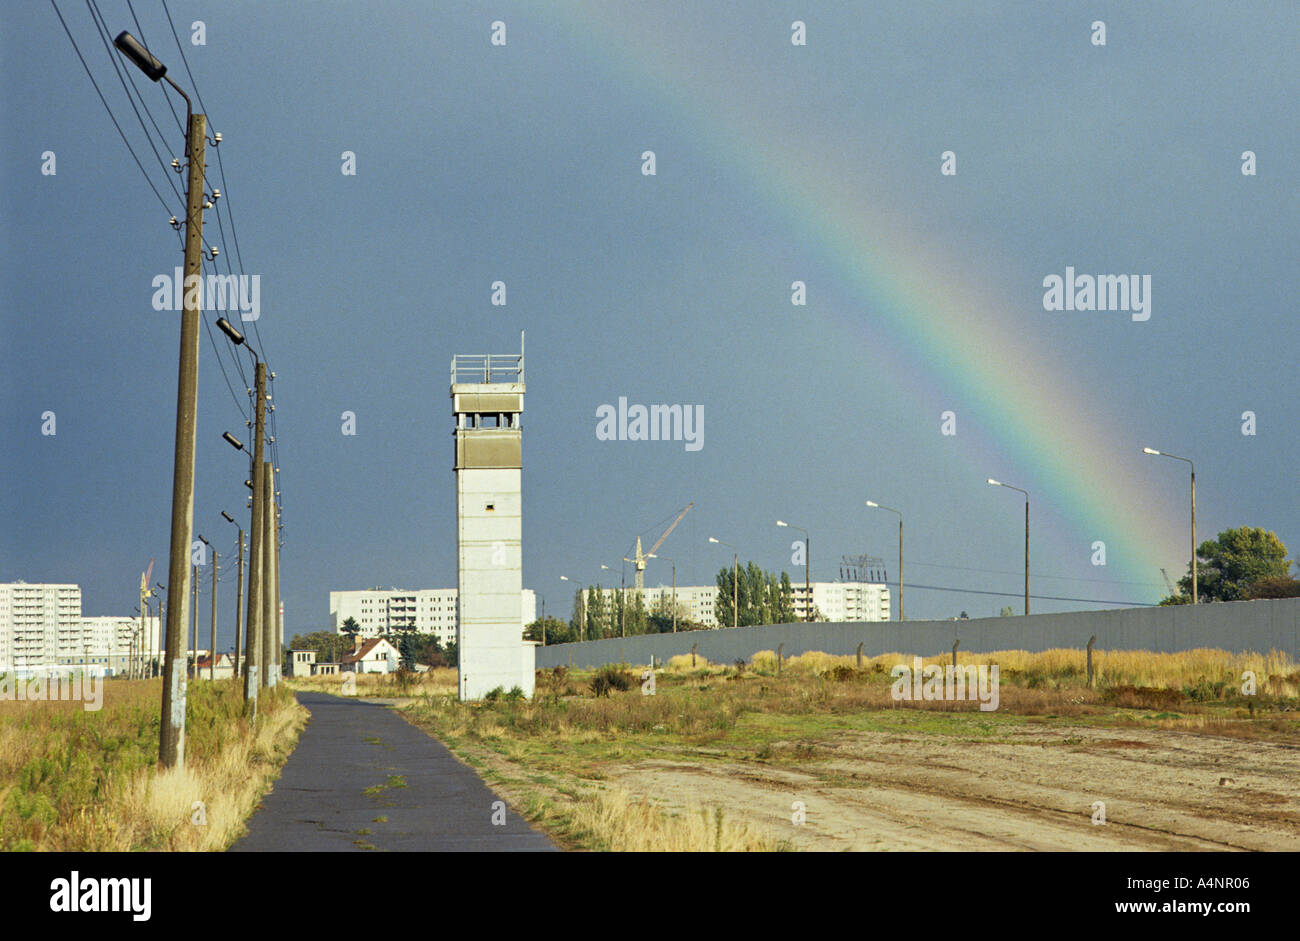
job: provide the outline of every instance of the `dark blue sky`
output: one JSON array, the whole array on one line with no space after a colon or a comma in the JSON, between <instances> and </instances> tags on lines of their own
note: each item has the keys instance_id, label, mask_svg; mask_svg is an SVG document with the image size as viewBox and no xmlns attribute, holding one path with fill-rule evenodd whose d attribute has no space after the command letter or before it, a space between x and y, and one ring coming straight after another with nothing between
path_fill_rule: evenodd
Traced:
<instances>
[{"instance_id":1,"label":"dark blue sky","mask_svg":"<svg viewBox=\"0 0 1300 941\"><path fill-rule=\"evenodd\" d=\"M1201 538L1238 524L1263 525L1297 545L1295 248L1299 8L1289 3L1237 3L1218 11L1179 4L827 4L749 3L720 13L701 3L168 3L220 146L243 265L262 279L261 336L275 382L284 510L283 590L288 634L325 626L328 590L371 586L442 587L456 584L448 363L454 352L512 353L527 329L523 577L555 613L568 614L571 580L591 582L693 499L695 508L666 544L682 583L708 583L730 555L705 541L715 534L767 568L791 570L788 520L812 530L814 578L834 577L841 554L883 555L894 577L895 519L862 506L869 497L907 512L908 584L1007 592L1011 597L909 588L908 616L988 615L1019 601L1022 538L1019 496L984 484L997 476L1033 492L1035 595L1153 602L1187 564L1184 467L1139 454L1144 444L1196 458ZM146 171L171 208L160 206L122 143L49 4L9 5L3 14L2 250L0 276L3 419L0 580L80 582L87 614L130 613L142 567L166 575L178 317L151 309L152 278L181 262L166 216L180 210L82 3L58 5ZM244 463L219 434L249 438L206 334L202 348L195 528L226 550L235 538L220 509L244 518ZM1041 279L1069 264L1084 272L1153 275L1153 319L1137 325L1124 314L1043 311ZM704 406L704 447L596 440L596 407L619 400ZM192 87L158 1L121 2L99 0L110 31L140 31L184 88ZM132 74L165 138L164 162L181 153L180 136L160 90ZM919 300L932 286L970 302L968 319ZM1087 461L1062 470L1054 451L1085 445ZM219 352L243 405L242 385L221 335ZM1108 541L1110 565L1090 565L1092 540ZM790 21L807 21L808 46L790 46ZM808 307L789 304L794 279L809 283ZM958 153L958 176L940 176L940 152ZM960 416L955 438L938 433L944 409ZM1107 47L1089 43L1092 20L1107 21ZM508 306L491 306L490 284L507 282ZM1258 176L1241 176L1243 150L1257 153ZM495 19L507 23L507 46L488 42ZM640 174L645 149L656 151L658 176ZM1244 410L1257 413L1258 435L1239 433ZM188 43L193 21L205 22L206 46ZM356 176L340 173L342 151L356 152ZM357 414L357 435L340 434L342 412ZM57 175L41 175L42 152L56 153ZM57 435L40 434L44 411L57 414ZM1041 600L1040 612L1086 606ZM211 212L207 240L223 244Z\"/></svg>"}]
</instances>

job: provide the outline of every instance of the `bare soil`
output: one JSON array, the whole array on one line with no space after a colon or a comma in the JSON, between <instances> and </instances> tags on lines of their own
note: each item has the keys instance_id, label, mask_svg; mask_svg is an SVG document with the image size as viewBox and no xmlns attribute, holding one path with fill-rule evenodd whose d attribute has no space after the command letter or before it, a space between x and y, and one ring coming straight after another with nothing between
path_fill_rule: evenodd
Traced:
<instances>
[{"instance_id":1,"label":"bare soil","mask_svg":"<svg viewBox=\"0 0 1300 941\"><path fill-rule=\"evenodd\" d=\"M1014 850L1175 851L1204 850L1300 850L1300 746L1229 738L1184 731L1072 727L1055 724L1009 728L999 742L967 742L937 735L848 732L833 744L799 745L808 760L785 758L778 746L771 761L684 763L651 759L621 768L607 768L611 782L672 808L719 806L805 851L904 850L918 851ZM804 803L806 822L793 824L794 802ZM1093 824L1096 801L1104 802L1105 824Z\"/></svg>"}]
</instances>

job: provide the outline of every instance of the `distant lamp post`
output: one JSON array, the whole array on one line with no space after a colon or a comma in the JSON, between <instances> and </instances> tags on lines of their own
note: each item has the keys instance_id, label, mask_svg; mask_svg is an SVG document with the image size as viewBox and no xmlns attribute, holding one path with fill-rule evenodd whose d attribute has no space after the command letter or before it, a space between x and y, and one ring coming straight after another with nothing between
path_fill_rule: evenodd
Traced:
<instances>
[{"instance_id":1,"label":"distant lamp post","mask_svg":"<svg viewBox=\"0 0 1300 941\"><path fill-rule=\"evenodd\" d=\"M1028 615L1030 610L1029 597L1029 574L1030 570L1029 555L1029 493L1025 490L990 478L986 480L989 485L1004 487L1024 494L1025 498L1025 581L1024 590L1025 614Z\"/></svg>"},{"instance_id":2,"label":"distant lamp post","mask_svg":"<svg viewBox=\"0 0 1300 941\"><path fill-rule=\"evenodd\" d=\"M710 536L707 540L711 543L719 544L733 549L733 628L738 627L738 550L733 546L714 537Z\"/></svg>"},{"instance_id":3,"label":"distant lamp post","mask_svg":"<svg viewBox=\"0 0 1300 941\"><path fill-rule=\"evenodd\" d=\"M1192 581L1192 604L1198 603L1197 547L1196 540L1196 482L1194 464L1190 459L1153 449L1144 447L1143 452L1150 455L1163 456L1188 463L1191 470L1191 559Z\"/></svg>"},{"instance_id":4,"label":"distant lamp post","mask_svg":"<svg viewBox=\"0 0 1300 941\"><path fill-rule=\"evenodd\" d=\"M811 560L810 537L807 529L779 520L775 524L779 527L786 527L798 529L804 534L805 538L806 598L806 621L812 621L813 603L811 588Z\"/></svg>"},{"instance_id":5,"label":"distant lamp post","mask_svg":"<svg viewBox=\"0 0 1300 941\"><path fill-rule=\"evenodd\" d=\"M894 513L899 516L899 555L898 578L899 591L898 620L902 622L904 613L903 604L903 517L900 510L878 504L868 499L864 504L871 508L877 508Z\"/></svg>"}]
</instances>

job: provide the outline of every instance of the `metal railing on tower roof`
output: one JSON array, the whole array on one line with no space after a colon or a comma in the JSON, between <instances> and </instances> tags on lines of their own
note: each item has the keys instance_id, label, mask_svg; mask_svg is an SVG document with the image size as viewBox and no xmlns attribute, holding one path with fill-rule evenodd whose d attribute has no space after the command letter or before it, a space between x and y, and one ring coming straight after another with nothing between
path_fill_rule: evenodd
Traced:
<instances>
[{"instance_id":1,"label":"metal railing on tower roof","mask_svg":"<svg viewBox=\"0 0 1300 941\"><path fill-rule=\"evenodd\" d=\"M451 362L451 384L505 383L524 383L524 358L522 354L455 354Z\"/></svg>"}]
</instances>

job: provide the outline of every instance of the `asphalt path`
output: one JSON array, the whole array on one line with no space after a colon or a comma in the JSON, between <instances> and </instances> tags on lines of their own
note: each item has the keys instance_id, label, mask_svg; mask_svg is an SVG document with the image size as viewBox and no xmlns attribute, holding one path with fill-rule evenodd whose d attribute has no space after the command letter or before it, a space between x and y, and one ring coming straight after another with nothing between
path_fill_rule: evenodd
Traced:
<instances>
[{"instance_id":1,"label":"asphalt path","mask_svg":"<svg viewBox=\"0 0 1300 941\"><path fill-rule=\"evenodd\" d=\"M458 761L447 748L382 705L328 694L303 692L297 698L312 714L279 779L248 821L248 833L231 847L232 851L374 852L379 851L554 851L554 845L514 812L469 768Z\"/></svg>"}]
</instances>

